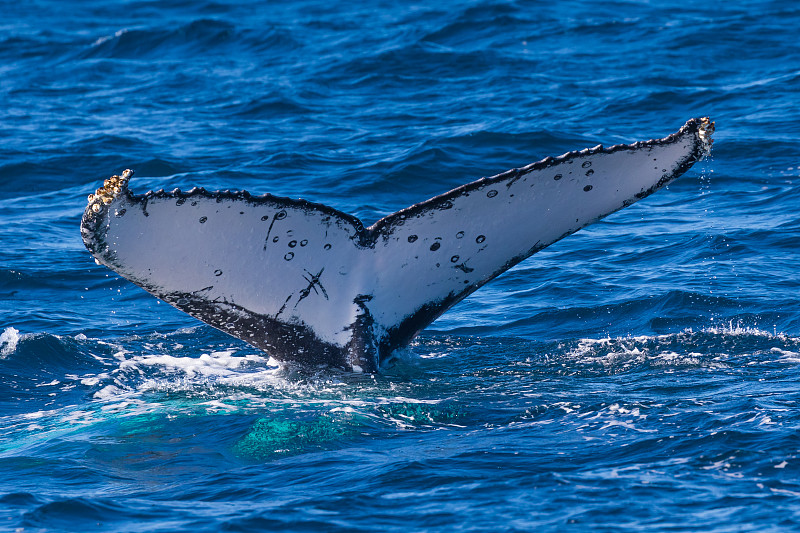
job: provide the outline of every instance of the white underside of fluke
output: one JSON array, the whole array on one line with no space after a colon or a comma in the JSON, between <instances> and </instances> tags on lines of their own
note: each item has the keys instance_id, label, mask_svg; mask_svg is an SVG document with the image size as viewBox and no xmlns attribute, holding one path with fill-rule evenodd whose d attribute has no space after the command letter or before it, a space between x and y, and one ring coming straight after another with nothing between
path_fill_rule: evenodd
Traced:
<instances>
[{"instance_id":1,"label":"white underside of fluke","mask_svg":"<svg viewBox=\"0 0 800 533\"><path fill-rule=\"evenodd\" d=\"M355 218L325 206L267 195L254 197L245 192L208 192L200 189L133 195L126 187L132 171L111 179L90 198L82 223L83 240L98 261L171 304L282 359L334 364L345 368L372 370L452 305L516 263L565 236L652 193L687 170L709 150L714 125L707 119L692 119L677 133L660 140L573 152L474 182L389 216L366 229Z\"/></svg>"}]
</instances>

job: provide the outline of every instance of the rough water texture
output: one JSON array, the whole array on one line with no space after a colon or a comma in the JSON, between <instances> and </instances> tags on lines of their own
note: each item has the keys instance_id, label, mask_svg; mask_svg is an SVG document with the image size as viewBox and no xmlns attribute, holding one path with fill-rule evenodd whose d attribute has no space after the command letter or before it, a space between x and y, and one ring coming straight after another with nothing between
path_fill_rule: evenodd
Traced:
<instances>
[{"instance_id":1,"label":"rough water texture","mask_svg":"<svg viewBox=\"0 0 800 533\"><path fill-rule=\"evenodd\" d=\"M568 1L552 5L499 1L427 5L300 2L272 5L232 3L54 2L4 4L0 36L0 420L0 530L141 531L574 530L779 531L800 528L800 410L800 285L797 263L800 233L799 48L795 46L800 9L792 2L702 4ZM301 373L179 312L92 262L77 228L88 195L107 175L135 167L137 190L198 186L306 198L357 216L366 223L464 183L569 150L664 136L694 115L718 121L713 156L658 193L536 254L442 315L384 374Z\"/></svg>"}]
</instances>

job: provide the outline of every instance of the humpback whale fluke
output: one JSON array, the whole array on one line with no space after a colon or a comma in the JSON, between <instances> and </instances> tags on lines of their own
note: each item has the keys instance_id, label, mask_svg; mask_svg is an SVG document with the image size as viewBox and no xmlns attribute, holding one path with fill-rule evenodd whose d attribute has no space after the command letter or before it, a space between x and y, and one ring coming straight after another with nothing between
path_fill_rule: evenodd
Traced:
<instances>
[{"instance_id":1,"label":"humpback whale fluke","mask_svg":"<svg viewBox=\"0 0 800 533\"><path fill-rule=\"evenodd\" d=\"M82 238L95 260L181 310L284 361L331 365L350 370L371 372L449 308L514 265L556 241L658 190L687 170L710 151L714 123L707 118L691 119L677 132L661 139L569 152L470 183L389 215L367 228L356 218L325 205L269 195L253 196L246 192L211 192L201 189L148 192L138 196L129 190L130 169L107 180L90 198L81 222Z\"/></svg>"}]
</instances>

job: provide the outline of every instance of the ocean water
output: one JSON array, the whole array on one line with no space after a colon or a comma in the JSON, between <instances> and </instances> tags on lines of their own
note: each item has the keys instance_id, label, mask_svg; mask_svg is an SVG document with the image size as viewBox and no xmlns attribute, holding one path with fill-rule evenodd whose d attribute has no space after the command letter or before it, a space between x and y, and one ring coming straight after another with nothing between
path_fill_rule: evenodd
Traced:
<instances>
[{"instance_id":1,"label":"ocean water","mask_svg":"<svg viewBox=\"0 0 800 533\"><path fill-rule=\"evenodd\" d=\"M0 531L783 531L800 529L800 50L797 44L800 8L794 1L680 3L667 1L555 2L487 1L412 3L381 2L81 1L0 2L0 474ZM77 231L87 195L107 176L133 167L132 189L237 189L316 200L369 222L466 182L574 149L666 136L692 117L707 115L718 123L713 154L664 190L534 255L456 306L424 331L391 367L376 375L353 375L326 369L310 374L286 365L175 310L93 262Z\"/></svg>"}]
</instances>

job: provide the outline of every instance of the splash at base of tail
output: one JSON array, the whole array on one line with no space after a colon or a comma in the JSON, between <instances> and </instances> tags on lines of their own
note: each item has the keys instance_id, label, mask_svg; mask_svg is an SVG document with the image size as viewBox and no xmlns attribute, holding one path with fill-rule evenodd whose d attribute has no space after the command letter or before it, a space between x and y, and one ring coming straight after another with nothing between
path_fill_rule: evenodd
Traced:
<instances>
[{"instance_id":1,"label":"splash at base of tail","mask_svg":"<svg viewBox=\"0 0 800 533\"><path fill-rule=\"evenodd\" d=\"M110 178L91 196L81 221L81 232L85 244L97 261L179 309L282 360L372 372L444 312L489 281L536 252L594 222L655 192L682 174L710 151L714 123L707 118L689 120L678 132L661 139L570 152L470 183L390 215L367 228L355 217L320 204L269 195L253 196L246 192L191 190L157 191L135 196L128 188L131 170Z\"/></svg>"}]
</instances>

